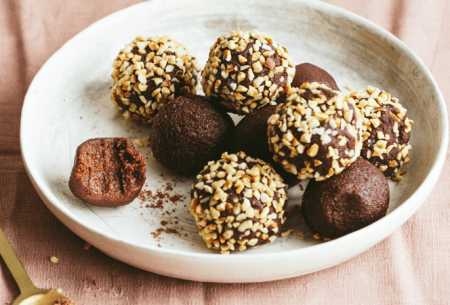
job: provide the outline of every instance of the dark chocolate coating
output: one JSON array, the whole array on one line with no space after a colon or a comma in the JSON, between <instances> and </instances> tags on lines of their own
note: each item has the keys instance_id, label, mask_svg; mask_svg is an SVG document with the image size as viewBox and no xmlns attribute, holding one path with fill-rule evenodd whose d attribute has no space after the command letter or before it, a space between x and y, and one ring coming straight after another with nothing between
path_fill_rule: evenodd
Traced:
<instances>
[{"instance_id":1,"label":"dark chocolate coating","mask_svg":"<svg viewBox=\"0 0 450 305\"><path fill-rule=\"evenodd\" d=\"M252 157L261 159L269 163L274 167L275 171L281 175L285 183L291 187L299 183L300 181L296 176L285 171L278 163L273 160L273 154L269 149L267 132L268 128L268 124L267 122L270 116L276 112L277 106L275 105L269 105L256 110L252 113L246 116L237 124L230 141L230 153L236 153L243 150L248 155Z\"/></svg>"},{"instance_id":2,"label":"dark chocolate coating","mask_svg":"<svg viewBox=\"0 0 450 305\"><path fill-rule=\"evenodd\" d=\"M141 153L135 149L134 145L129 139L123 138L96 138L85 141L77 148L74 165L69 182L69 186L73 194L80 199L93 205L102 206L120 206L128 204L136 198L140 192L145 182L146 164Z\"/></svg>"},{"instance_id":3,"label":"dark chocolate coating","mask_svg":"<svg viewBox=\"0 0 450 305\"><path fill-rule=\"evenodd\" d=\"M302 208L303 216L306 223L313 233L317 233L326 238L337 238L367 226L385 216L389 205L389 187L385 177L377 168L365 159L359 158L340 174L319 182L311 179L305 191L303 199Z\"/></svg>"},{"instance_id":4,"label":"dark chocolate coating","mask_svg":"<svg viewBox=\"0 0 450 305\"><path fill-rule=\"evenodd\" d=\"M188 176L197 174L208 162L219 158L221 154L228 148L230 136L234 129L234 124L229 115L212 105L207 97L190 95L192 96L180 97L168 103L160 110L160 114L156 116L151 127L150 134L148 140L154 156L159 162L169 169L179 174Z\"/></svg>"},{"instance_id":5,"label":"dark chocolate coating","mask_svg":"<svg viewBox=\"0 0 450 305\"><path fill-rule=\"evenodd\" d=\"M340 91L333 77L329 73L322 69L312 64L308 63L304 63L302 64L296 65L295 70L296 68L295 76L291 84L291 88L292 87L300 88L302 84L307 82L310 83L315 82L320 83L325 85L333 90ZM280 96L276 101L277 104L284 103L286 100L286 93L285 93L280 95Z\"/></svg>"}]
</instances>

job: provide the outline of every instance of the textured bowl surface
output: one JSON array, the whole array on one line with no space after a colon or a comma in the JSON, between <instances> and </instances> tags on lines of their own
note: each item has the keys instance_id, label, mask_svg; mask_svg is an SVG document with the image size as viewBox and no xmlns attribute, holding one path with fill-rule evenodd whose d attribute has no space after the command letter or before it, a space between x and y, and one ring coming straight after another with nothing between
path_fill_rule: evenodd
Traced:
<instances>
[{"instance_id":1,"label":"textured bowl surface","mask_svg":"<svg viewBox=\"0 0 450 305\"><path fill-rule=\"evenodd\" d=\"M246 282L267 281L297 276L330 267L349 259L373 246L405 222L422 204L436 183L445 159L448 137L446 109L441 93L429 72L419 58L394 36L363 18L333 6L316 1L245 1L234 0L218 2L154 0L133 6L113 14L97 22L73 38L50 58L33 80L25 99L21 124L21 143L24 162L34 186L49 209L68 227L85 240L107 254L131 265L160 274L186 279L217 282ZM77 146L87 139L97 137L125 137L147 141L148 127L125 121L110 100L112 62L122 48L137 36L169 35L195 52L201 64L206 62L209 50L218 37L238 28L257 29L270 35L280 44L285 46L296 63L310 62L329 71L343 91L347 84L359 90L370 85L381 88L399 98L408 110L407 115L415 121L411 141L413 146L410 163L405 168L408 172L403 181L390 184L391 197L390 214L370 226L341 238L326 243L313 239L307 228L298 221L302 190L297 186L290 190L289 218L282 231L294 228L294 233L286 238L279 238L273 243L259 248L224 256L207 248L198 234L194 219L188 210L191 179L176 176L155 161L147 146L137 147L144 155L148 164L146 190L154 195L161 191L164 203L160 206L157 199L147 198L137 199L127 206L114 208L103 208L87 205L71 194L68 183ZM296 237L300 231L305 232L305 238Z\"/></svg>"}]
</instances>

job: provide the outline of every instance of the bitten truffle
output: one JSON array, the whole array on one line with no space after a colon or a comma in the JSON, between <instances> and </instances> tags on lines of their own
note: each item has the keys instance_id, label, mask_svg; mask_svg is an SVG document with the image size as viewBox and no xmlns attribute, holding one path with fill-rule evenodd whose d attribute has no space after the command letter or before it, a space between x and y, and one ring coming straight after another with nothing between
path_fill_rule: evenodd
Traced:
<instances>
[{"instance_id":1,"label":"bitten truffle","mask_svg":"<svg viewBox=\"0 0 450 305\"><path fill-rule=\"evenodd\" d=\"M340 174L323 181L310 180L303 197L302 208L303 216L307 225L313 233L318 233L325 238L337 238L363 228L385 216L389 205L389 187L385 177L377 168L365 159L359 158Z\"/></svg>"},{"instance_id":2,"label":"bitten truffle","mask_svg":"<svg viewBox=\"0 0 450 305\"><path fill-rule=\"evenodd\" d=\"M272 165L277 173L283 178L285 183L292 187L300 182L296 175L286 172L283 167L273 160L273 154L269 149L267 132L268 128L268 124L267 122L270 116L274 114L277 108L277 105L269 105L256 110L242 119L236 126L236 127L231 137L230 153L236 153L242 151L254 158L259 158Z\"/></svg>"},{"instance_id":3,"label":"bitten truffle","mask_svg":"<svg viewBox=\"0 0 450 305\"><path fill-rule=\"evenodd\" d=\"M136 198L140 192L145 182L146 167L146 163L141 153L135 149L134 145L129 139L123 138L96 138L85 141L77 148L74 165L69 182L70 189L75 196L84 201L92 205L108 207L115 206L122 206L128 204Z\"/></svg>"},{"instance_id":4,"label":"bitten truffle","mask_svg":"<svg viewBox=\"0 0 450 305\"><path fill-rule=\"evenodd\" d=\"M240 250L258 246L274 241L279 233L281 225L284 223L287 204L286 186L279 175L275 173L271 165L259 159L254 159L241 152L234 154L229 154L225 152L220 160L210 162L197 176L191 190L190 212L194 215L200 234L208 247L220 250L222 254L227 254L231 251Z\"/></svg>"},{"instance_id":5,"label":"bitten truffle","mask_svg":"<svg viewBox=\"0 0 450 305\"><path fill-rule=\"evenodd\" d=\"M222 153L228 149L230 136L234 129L234 123L228 114L220 110L210 103L209 99L203 96L191 95L193 96L180 97L170 102L163 107L158 116L156 116L150 129L150 135L148 139L153 155L161 164L178 174L187 176L196 175L203 167L209 161L219 158Z\"/></svg>"},{"instance_id":6,"label":"bitten truffle","mask_svg":"<svg viewBox=\"0 0 450 305\"><path fill-rule=\"evenodd\" d=\"M381 170L386 177L391 177L397 181L402 180L399 170L402 166L410 161L409 157L411 146L409 143L411 132L411 126L414 122L406 116L406 110L402 105L397 98L393 97L389 93L370 86L366 89L351 93L351 97L355 99L356 105L361 111L363 115L362 137L363 141L361 156L366 159Z\"/></svg>"},{"instance_id":7,"label":"bitten truffle","mask_svg":"<svg viewBox=\"0 0 450 305\"><path fill-rule=\"evenodd\" d=\"M201 83L206 96L219 97L219 101L232 112L245 115L263 106L274 102L282 92L288 92L295 73L294 63L285 48L279 45L269 36L256 30L250 31L237 30L225 37L219 37L216 42L210 49L209 58L203 70Z\"/></svg>"},{"instance_id":8,"label":"bitten truffle","mask_svg":"<svg viewBox=\"0 0 450 305\"><path fill-rule=\"evenodd\" d=\"M283 166L285 170L295 175L300 179L314 178L318 181L323 180L340 173L360 155L361 147L360 135L362 122L361 115L355 106L354 101L339 91L329 90L326 86L316 83L305 83L299 88L292 88L289 92L285 104L279 104L276 113L270 117L268 122L269 148L275 154L273 159Z\"/></svg>"},{"instance_id":9,"label":"bitten truffle","mask_svg":"<svg viewBox=\"0 0 450 305\"><path fill-rule=\"evenodd\" d=\"M160 109L169 101L181 95L195 94L198 88L198 75L201 69L194 53L169 37L165 36L144 38L138 36L120 52L113 64L114 69L112 76L114 83L111 90L111 98L115 106L124 110L124 118L140 121L146 124L151 122Z\"/></svg>"}]
</instances>

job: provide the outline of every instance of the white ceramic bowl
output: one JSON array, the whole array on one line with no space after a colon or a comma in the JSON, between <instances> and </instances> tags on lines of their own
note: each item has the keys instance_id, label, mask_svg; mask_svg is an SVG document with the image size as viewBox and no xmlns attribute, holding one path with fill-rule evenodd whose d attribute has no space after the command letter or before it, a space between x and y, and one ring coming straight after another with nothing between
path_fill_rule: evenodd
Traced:
<instances>
[{"instance_id":1,"label":"white ceramic bowl","mask_svg":"<svg viewBox=\"0 0 450 305\"><path fill-rule=\"evenodd\" d=\"M77 35L52 56L35 77L26 96L21 120L21 143L24 162L33 184L48 208L68 227L83 239L110 256L134 266L163 275L192 280L218 282L247 282L266 281L292 277L327 268L349 259L373 246L405 222L423 203L437 181L445 159L448 139L448 125L445 104L435 81L419 58L393 35L361 17L327 4L316 1L247 1L231 0L218 2L154 0L133 6L104 18ZM85 204L70 193L68 182L76 147L88 138L121 136L146 141L148 128L125 121L110 100L112 63L121 48L138 35L147 36L168 35L194 50L202 64L206 62L209 49L218 37L238 28L259 30L267 33L287 48L296 63L309 62L326 69L336 80L342 90L348 84L361 89L371 85L384 89L400 99L408 110L408 116L415 121L412 133L412 162L406 166L408 173L400 183L390 183L391 195L390 214L370 226L341 238L325 243L312 239L310 232L297 220L301 191L298 186L290 190L290 216L283 230L292 228L296 230L290 237L277 239L273 244L225 256L207 248L198 234L194 220L188 210L189 198L180 203L166 203L163 210L145 207L149 202L136 201L125 207L101 208ZM170 194L187 194L191 180L175 176L166 170L151 157L148 147L138 147L148 161L147 190L163 189L167 181L176 185ZM159 228L174 228L178 234L162 233L156 240L152 234ZM307 237L301 239L295 235L300 231L305 231Z\"/></svg>"}]
</instances>

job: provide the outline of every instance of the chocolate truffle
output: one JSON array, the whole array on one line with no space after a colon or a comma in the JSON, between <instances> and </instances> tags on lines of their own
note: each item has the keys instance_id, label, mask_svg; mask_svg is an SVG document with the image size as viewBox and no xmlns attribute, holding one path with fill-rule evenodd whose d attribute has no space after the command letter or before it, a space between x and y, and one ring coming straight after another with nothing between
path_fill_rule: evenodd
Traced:
<instances>
[{"instance_id":1,"label":"chocolate truffle","mask_svg":"<svg viewBox=\"0 0 450 305\"><path fill-rule=\"evenodd\" d=\"M169 101L181 95L195 94L198 88L198 75L201 69L194 53L169 37L165 36L145 38L139 36L122 50L113 63L114 70L111 77L114 81L112 88L111 98L115 106L124 110L124 118L140 121L146 124L151 122L160 109Z\"/></svg>"},{"instance_id":2,"label":"chocolate truffle","mask_svg":"<svg viewBox=\"0 0 450 305\"><path fill-rule=\"evenodd\" d=\"M134 145L129 139L123 138L95 138L83 142L77 149L75 159L75 163L70 177L69 184L70 189L75 196L84 201L93 205L106 207L126 205L135 199L140 192L145 182L146 164L141 153L135 149Z\"/></svg>"},{"instance_id":3,"label":"chocolate truffle","mask_svg":"<svg viewBox=\"0 0 450 305\"><path fill-rule=\"evenodd\" d=\"M398 100L390 94L377 88L369 86L366 90L362 90L352 93L351 97L355 99L356 105L361 111L363 115L362 137L363 141L361 156L366 159L381 170L386 177L392 177L396 181L401 180L399 169L406 163L410 162L409 155L412 146L409 143L411 132L411 126L414 122L406 116L406 110Z\"/></svg>"},{"instance_id":4,"label":"chocolate truffle","mask_svg":"<svg viewBox=\"0 0 450 305\"><path fill-rule=\"evenodd\" d=\"M274 154L274 160L281 164L286 171L296 175L300 179L314 178L318 181L323 180L341 172L360 155L361 147L360 135L362 122L361 115L354 104L353 100L339 91L329 90L326 86L316 83L305 83L299 88L292 88L288 93L286 103L278 105L276 113L270 117L268 122L269 148Z\"/></svg>"},{"instance_id":5,"label":"chocolate truffle","mask_svg":"<svg viewBox=\"0 0 450 305\"><path fill-rule=\"evenodd\" d=\"M282 92L287 92L295 74L294 63L284 47L279 45L269 36L256 30L250 31L237 30L225 37L219 37L216 42L210 49L209 58L203 70L201 83L206 96L220 97L220 103L228 107L230 112L245 115L263 106L274 102Z\"/></svg>"},{"instance_id":6,"label":"chocolate truffle","mask_svg":"<svg viewBox=\"0 0 450 305\"><path fill-rule=\"evenodd\" d=\"M230 152L235 153L242 151L254 158L259 158L272 165L276 171L283 178L285 183L291 187L299 183L300 181L297 176L287 172L277 163L273 159L273 154L269 149L267 132L268 128L268 124L267 122L270 116L274 114L277 108L277 105L269 105L256 110L242 119L237 125L231 137Z\"/></svg>"},{"instance_id":7,"label":"chocolate truffle","mask_svg":"<svg viewBox=\"0 0 450 305\"><path fill-rule=\"evenodd\" d=\"M208 247L220 250L222 254L227 254L231 251L238 250L243 250L265 244L275 240L285 219L285 213L287 206L286 186L279 175L273 170L272 166L259 159L254 159L241 152L234 154L229 154L225 152L220 160L209 162L197 176L191 190L191 196L190 211L194 216L199 229L199 233L206 243Z\"/></svg>"},{"instance_id":8,"label":"chocolate truffle","mask_svg":"<svg viewBox=\"0 0 450 305\"><path fill-rule=\"evenodd\" d=\"M324 70L316 66L309 63L304 63L295 66L295 76L291 84L291 88L300 88L303 83L311 83L316 82L324 85L333 90L340 91L333 77ZM277 98L276 103L279 104L286 102L287 93L283 93Z\"/></svg>"},{"instance_id":9,"label":"chocolate truffle","mask_svg":"<svg viewBox=\"0 0 450 305\"><path fill-rule=\"evenodd\" d=\"M295 76L291 85L291 87L300 87L302 84L307 82L310 83L316 82L325 85L333 90L340 91L333 77L329 73L322 69L312 64L308 63L304 63L296 66Z\"/></svg>"},{"instance_id":10,"label":"chocolate truffle","mask_svg":"<svg viewBox=\"0 0 450 305\"><path fill-rule=\"evenodd\" d=\"M324 181L316 181L311 179L304 193L302 205L302 212L306 223L313 233L317 233L326 238L337 238L367 226L385 216L389 205L389 187L385 177L378 169L365 159L359 158L340 174L332 177Z\"/></svg>"},{"instance_id":11,"label":"chocolate truffle","mask_svg":"<svg viewBox=\"0 0 450 305\"><path fill-rule=\"evenodd\" d=\"M155 118L150 129L150 135L148 139L153 155L164 166L178 174L188 176L197 174L208 161L219 158L222 152L228 149L230 136L234 129L234 123L227 113L219 110L214 105L209 102L209 99L203 96L191 95L193 96L180 97L166 104Z\"/></svg>"}]
</instances>

